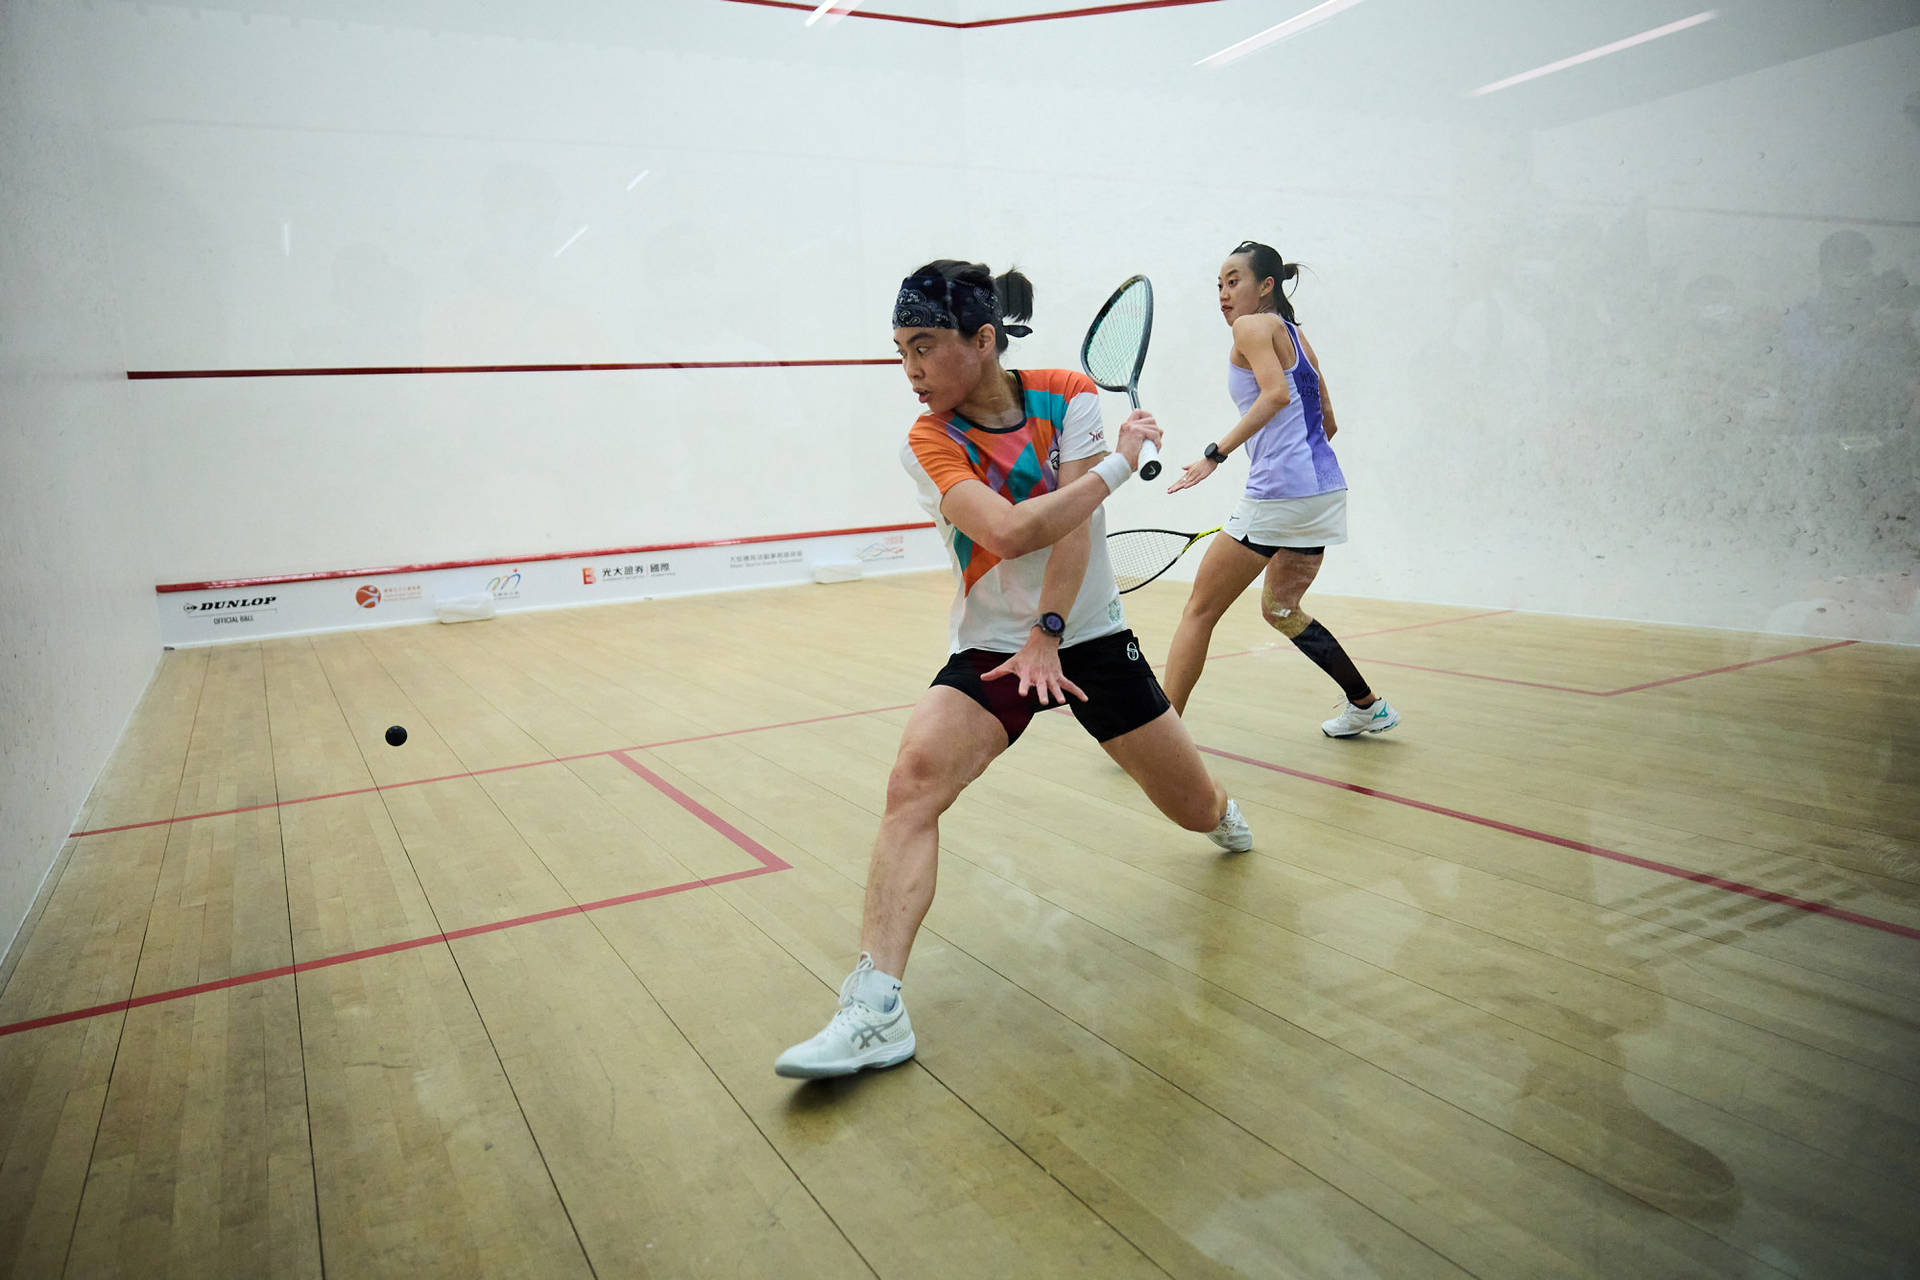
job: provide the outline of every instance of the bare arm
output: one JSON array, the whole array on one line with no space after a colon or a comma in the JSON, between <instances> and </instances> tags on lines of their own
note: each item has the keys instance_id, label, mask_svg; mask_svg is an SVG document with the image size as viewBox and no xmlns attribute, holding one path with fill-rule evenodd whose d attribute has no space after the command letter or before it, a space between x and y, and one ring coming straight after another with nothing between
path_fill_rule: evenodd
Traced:
<instances>
[{"instance_id":1,"label":"bare arm","mask_svg":"<svg viewBox=\"0 0 1920 1280\"><path fill-rule=\"evenodd\" d=\"M1229 454L1249 439L1291 401L1281 348L1292 353L1292 342L1284 327L1262 316L1244 316L1235 319L1233 326L1235 351L1247 362L1260 387L1260 394L1235 426L1216 443L1221 453Z\"/></svg>"},{"instance_id":2,"label":"bare arm","mask_svg":"<svg viewBox=\"0 0 1920 1280\"><path fill-rule=\"evenodd\" d=\"M1065 483L1066 470L1063 466L1062 483L1054 492L1014 504L977 479L964 480L947 490L940 507L942 516L969 538L1002 559L1012 559L1055 544L1085 522L1110 493L1106 480L1089 469L1070 483ZM1147 438L1158 442L1161 434L1151 415L1137 409L1122 425L1117 444L1130 465L1137 465L1140 443Z\"/></svg>"},{"instance_id":3,"label":"bare arm","mask_svg":"<svg viewBox=\"0 0 1920 1280\"><path fill-rule=\"evenodd\" d=\"M1036 627L1030 630L1021 649L993 670L982 674L983 681L1014 675L1018 681L1018 692L1024 697L1032 687L1042 705L1065 705L1068 694L1086 702L1087 694L1063 675L1059 655L1061 640ZM1082 586L1090 555L1090 522L1085 519L1053 544L1044 570L1038 611L1067 617ZM1061 492L1085 478L1096 486L1105 484L1097 475L1088 475L1100 459L1095 457L1060 464Z\"/></svg>"},{"instance_id":4,"label":"bare arm","mask_svg":"<svg viewBox=\"0 0 1920 1280\"><path fill-rule=\"evenodd\" d=\"M1040 610L1067 616L1080 591L1090 556L1090 520L1083 521L1054 544L1044 572L1040 600ZM1088 474L1101 457L1096 456L1061 463L1059 469L1062 488Z\"/></svg>"},{"instance_id":5,"label":"bare arm","mask_svg":"<svg viewBox=\"0 0 1920 1280\"><path fill-rule=\"evenodd\" d=\"M1281 349L1293 355L1293 344L1284 327L1270 315L1244 315L1233 320L1234 349L1254 374L1261 391L1233 429L1215 443L1221 455L1230 454L1269 422L1291 399ZM1193 486L1211 475L1218 464L1204 457L1188 464L1180 477L1167 487L1170 494Z\"/></svg>"}]
</instances>

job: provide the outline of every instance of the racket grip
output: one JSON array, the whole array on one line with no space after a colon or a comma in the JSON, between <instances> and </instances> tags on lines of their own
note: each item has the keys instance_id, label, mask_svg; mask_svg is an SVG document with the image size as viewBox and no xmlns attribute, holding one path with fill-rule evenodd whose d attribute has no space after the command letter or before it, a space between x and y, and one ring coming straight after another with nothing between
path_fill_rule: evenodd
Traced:
<instances>
[{"instance_id":1,"label":"racket grip","mask_svg":"<svg viewBox=\"0 0 1920 1280\"><path fill-rule=\"evenodd\" d=\"M1150 440L1142 443L1139 455L1138 473L1143 480L1151 481L1159 475L1162 469L1157 446Z\"/></svg>"}]
</instances>

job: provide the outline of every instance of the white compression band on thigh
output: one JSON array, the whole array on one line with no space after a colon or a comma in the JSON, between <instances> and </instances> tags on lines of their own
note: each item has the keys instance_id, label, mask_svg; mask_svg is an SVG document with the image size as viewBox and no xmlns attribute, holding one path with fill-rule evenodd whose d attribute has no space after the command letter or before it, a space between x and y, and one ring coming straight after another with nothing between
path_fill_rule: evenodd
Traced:
<instances>
[{"instance_id":1,"label":"white compression band on thigh","mask_svg":"<svg viewBox=\"0 0 1920 1280\"><path fill-rule=\"evenodd\" d=\"M1133 474L1133 467L1122 454L1115 452L1109 454L1091 469L1093 473L1099 475L1107 485L1110 491L1114 491Z\"/></svg>"}]
</instances>

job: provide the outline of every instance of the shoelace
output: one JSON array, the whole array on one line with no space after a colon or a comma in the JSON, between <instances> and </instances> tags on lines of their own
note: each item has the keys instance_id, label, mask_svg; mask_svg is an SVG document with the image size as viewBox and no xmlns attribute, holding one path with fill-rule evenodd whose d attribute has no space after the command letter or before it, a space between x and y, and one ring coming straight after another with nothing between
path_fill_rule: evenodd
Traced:
<instances>
[{"instance_id":1,"label":"shoelace","mask_svg":"<svg viewBox=\"0 0 1920 1280\"><path fill-rule=\"evenodd\" d=\"M844 1008L852 1002L851 990L863 973L874 970L873 961L864 952L855 968L843 982L839 994L840 1005Z\"/></svg>"}]
</instances>

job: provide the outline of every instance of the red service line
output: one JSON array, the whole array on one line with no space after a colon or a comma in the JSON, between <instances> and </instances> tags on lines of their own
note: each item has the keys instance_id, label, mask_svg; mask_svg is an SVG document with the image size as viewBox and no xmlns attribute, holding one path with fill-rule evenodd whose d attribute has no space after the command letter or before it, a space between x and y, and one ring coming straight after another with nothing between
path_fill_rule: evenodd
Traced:
<instances>
[{"instance_id":1,"label":"red service line","mask_svg":"<svg viewBox=\"0 0 1920 1280\"><path fill-rule=\"evenodd\" d=\"M1808 656L1854 645L1858 641L1840 640L1809 648L1608 690L1599 690L1471 672L1392 660L1369 655L1359 655L1356 660L1369 664L1592 697L1609 698L1795 658ZM1515 611L1509 609L1463 615L1426 622L1351 634L1344 638L1349 640L1506 615ZM1276 643L1245 650L1209 655L1210 659L1238 657L1270 652L1290 647Z\"/></svg>"},{"instance_id":2,"label":"red service line","mask_svg":"<svg viewBox=\"0 0 1920 1280\"><path fill-rule=\"evenodd\" d=\"M1201 752L1282 774L1428 812L1700 884L1772 902L1903 937L1920 940L1920 928L1884 920L1818 902L1571 839L1364 786L1317 775L1216 748L1200 746Z\"/></svg>"},{"instance_id":3,"label":"red service line","mask_svg":"<svg viewBox=\"0 0 1920 1280\"><path fill-rule=\"evenodd\" d=\"M1612 690L1601 696L1616 696L1671 684L1739 670L1765 664L1829 651L1854 645L1857 641L1843 640L1803 650L1767 657L1693 673L1676 676Z\"/></svg>"},{"instance_id":4,"label":"red service line","mask_svg":"<svg viewBox=\"0 0 1920 1280\"><path fill-rule=\"evenodd\" d=\"M1468 672L1389 660L1370 655L1356 655L1355 662L1363 662L1369 665L1398 668L1537 689L1597 697L1612 696L1612 692Z\"/></svg>"},{"instance_id":5,"label":"red service line","mask_svg":"<svg viewBox=\"0 0 1920 1280\"><path fill-rule=\"evenodd\" d=\"M840 15L844 17L934 27L953 30L969 30L1019 24L1066 20L1133 12L1217 3L1221 0L1132 0L1127 2L1063 10L966 21L959 21L857 9ZM814 3L797 3L793 0L724 0L729 3L810 13L819 7Z\"/></svg>"},{"instance_id":6,"label":"red service line","mask_svg":"<svg viewBox=\"0 0 1920 1280\"><path fill-rule=\"evenodd\" d=\"M123 1011L465 938L749 878L789 869L790 865L766 847L622 751L605 752L752 857L758 865L749 869L539 912L240 975L0 1026L0 1037L115 1012Z\"/></svg>"},{"instance_id":7,"label":"red service line","mask_svg":"<svg viewBox=\"0 0 1920 1280\"><path fill-rule=\"evenodd\" d=\"M392 783L216 811L211 811L110 827L73 831L68 837L75 839L174 824L368 794L606 756L618 759L630 768L637 767L622 754L700 741L909 709L913 703L894 706L833 714L773 724L696 735L604 751L590 752Z\"/></svg>"},{"instance_id":8,"label":"red service line","mask_svg":"<svg viewBox=\"0 0 1920 1280\"><path fill-rule=\"evenodd\" d=\"M125 373L126 380L160 380L310 377L630 371L897 366L898 358L860 358L771 361L558 363L501 365L437 366L371 366L217 369L205 370L130 370Z\"/></svg>"},{"instance_id":9,"label":"red service line","mask_svg":"<svg viewBox=\"0 0 1920 1280\"><path fill-rule=\"evenodd\" d=\"M305 582L413 574L460 568L528 564L559 560L623 556L674 551L904 531L935 528L932 521L778 534L751 535L737 538L536 554L522 557L498 557L347 570L322 571L267 577L226 579L155 585L156 594L209 590L227 590Z\"/></svg>"},{"instance_id":10,"label":"red service line","mask_svg":"<svg viewBox=\"0 0 1920 1280\"><path fill-rule=\"evenodd\" d=\"M1844 640L1809 648L1700 671L1688 673L1609 690L1598 690L1475 673L1394 661L1365 655L1358 660L1369 664L1415 670L1458 677L1595 697L1609 698L1795 658L1808 656L1854 645L1858 641Z\"/></svg>"},{"instance_id":11,"label":"red service line","mask_svg":"<svg viewBox=\"0 0 1920 1280\"><path fill-rule=\"evenodd\" d=\"M1431 628L1461 622L1505 615L1515 611L1510 609L1502 609L1432 620L1421 623L1385 628L1348 635L1345 639L1352 640L1407 630ZM1267 652L1292 646L1275 643L1259 646L1252 649L1219 654L1209 654L1209 659L1235 657Z\"/></svg>"},{"instance_id":12,"label":"red service line","mask_svg":"<svg viewBox=\"0 0 1920 1280\"><path fill-rule=\"evenodd\" d=\"M1378 629L1354 634L1348 638L1356 639L1417 629L1423 629L1467 621L1507 615L1513 613L1513 609L1500 609L1434 620L1425 622Z\"/></svg>"},{"instance_id":13,"label":"red service line","mask_svg":"<svg viewBox=\"0 0 1920 1280\"><path fill-rule=\"evenodd\" d=\"M756 858L765 870L773 871L789 869L789 865L754 840L641 764L624 751L610 753L616 761L690 812Z\"/></svg>"}]
</instances>

